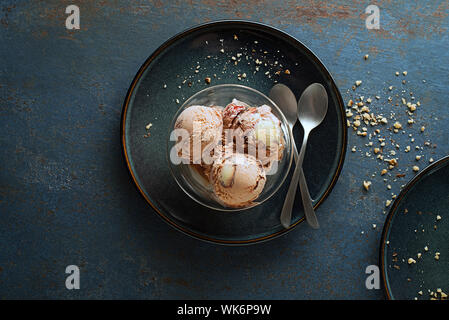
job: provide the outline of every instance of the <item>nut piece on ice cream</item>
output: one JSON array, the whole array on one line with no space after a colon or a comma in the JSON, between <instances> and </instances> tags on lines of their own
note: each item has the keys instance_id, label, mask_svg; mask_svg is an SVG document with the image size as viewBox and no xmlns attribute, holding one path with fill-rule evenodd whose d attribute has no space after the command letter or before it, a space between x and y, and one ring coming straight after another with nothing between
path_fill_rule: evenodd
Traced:
<instances>
[{"instance_id":1,"label":"nut piece on ice cream","mask_svg":"<svg viewBox=\"0 0 449 320\"><path fill-rule=\"evenodd\" d=\"M237 208L246 206L256 199L260 194L264 187L266 180L265 172L260 161L256 160L253 156L245 154L236 153L226 154L214 161L210 175L210 180L213 186L214 192L219 201L225 206Z\"/></svg>"},{"instance_id":2,"label":"nut piece on ice cream","mask_svg":"<svg viewBox=\"0 0 449 320\"><path fill-rule=\"evenodd\" d=\"M174 125L175 129L183 129L187 131L189 139L179 139L176 147L180 158L189 160L190 163L199 164L211 164L213 160L213 153L215 147L220 141L222 133L223 122L221 109L217 107L210 107L195 105L187 108L181 112Z\"/></svg>"},{"instance_id":3,"label":"nut piece on ice cream","mask_svg":"<svg viewBox=\"0 0 449 320\"><path fill-rule=\"evenodd\" d=\"M272 118L266 118L259 120L256 124L254 128L254 136L256 140L262 142L266 147L270 148L272 145L276 147L280 140L280 134L279 130L278 121L276 121Z\"/></svg>"}]
</instances>

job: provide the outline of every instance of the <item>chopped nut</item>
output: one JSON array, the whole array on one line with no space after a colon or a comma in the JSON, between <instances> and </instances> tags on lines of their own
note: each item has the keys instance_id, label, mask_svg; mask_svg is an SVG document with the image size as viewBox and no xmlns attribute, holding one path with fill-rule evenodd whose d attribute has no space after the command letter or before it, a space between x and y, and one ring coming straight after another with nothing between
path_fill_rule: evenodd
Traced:
<instances>
[{"instance_id":1,"label":"chopped nut","mask_svg":"<svg viewBox=\"0 0 449 320\"><path fill-rule=\"evenodd\" d=\"M364 54L364 58L366 61L369 57L369 55L367 53L365 56Z\"/></svg>"},{"instance_id":2,"label":"chopped nut","mask_svg":"<svg viewBox=\"0 0 449 320\"><path fill-rule=\"evenodd\" d=\"M425 127L423 125L420 130L422 131L420 132L424 132L425 131Z\"/></svg>"},{"instance_id":3,"label":"chopped nut","mask_svg":"<svg viewBox=\"0 0 449 320\"><path fill-rule=\"evenodd\" d=\"M381 175L385 175L387 172L386 168L385 170L384 168L381 172Z\"/></svg>"},{"instance_id":4,"label":"chopped nut","mask_svg":"<svg viewBox=\"0 0 449 320\"><path fill-rule=\"evenodd\" d=\"M363 186L367 192L368 190L369 192L369 189L371 185L371 181L363 181Z\"/></svg>"},{"instance_id":5,"label":"chopped nut","mask_svg":"<svg viewBox=\"0 0 449 320\"><path fill-rule=\"evenodd\" d=\"M221 184L225 187L228 187L232 185L235 177L236 168L235 165L227 164L225 164L222 169L221 172L220 180Z\"/></svg>"},{"instance_id":6,"label":"chopped nut","mask_svg":"<svg viewBox=\"0 0 449 320\"><path fill-rule=\"evenodd\" d=\"M386 200L385 206L387 207L391 204L391 200Z\"/></svg>"},{"instance_id":7,"label":"chopped nut","mask_svg":"<svg viewBox=\"0 0 449 320\"><path fill-rule=\"evenodd\" d=\"M369 112L370 111L368 107L367 106L363 106L360 110L360 112Z\"/></svg>"},{"instance_id":8,"label":"chopped nut","mask_svg":"<svg viewBox=\"0 0 449 320\"><path fill-rule=\"evenodd\" d=\"M437 215L436 220L438 221L442 219L440 215Z\"/></svg>"},{"instance_id":9,"label":"chopped nut","mask_svg":"<svg viewBox=\"0 0 449 320\"><path fill-rule=\"evenodd\" d=\"M407 262L409 263L407 264L413 264L411 263L415 264L416 262L417 261L412 258L409 258Z\"/></svg>"},{"instance_id":10,"label":"chopped nut","mask_svg":"<svg viewBox=\"0 0 449 320\"><path fill-rule=\"evenodd\" d=\"M286 73L284 74L291 74L290 70L288 69L287 68L284 72Z\"/></svg>"},{"instance_id":11,"label":"chopped nut","mask_svg":"<svg viewBox=\"0 0 449 320\"><path fill-rule=\"evenodd\" d=\"M392 166L397 166L398 163L396 159L393 158L393 159L386 161Z\"/></svg>"},{"instance_id":12,"label":"chopped nut","mask_svg":"<svg viewBox=\"0 0 449 320\"><path fill-rule=\"evenodd\" d=\"M422 158L420 157L422 156L418 155L415 157L416 161L418 161Z\"/></svg>"},{"instance_id":13,"label":"chopped nut","mask_svg":"<svg viewBox=\"0 0 449 320\"><path fill-rule=\"evenodd\" d=\"M402 126L399 122L395 122L394 124L394 128L397 129L401 129L402 127Z\"/></svg>"},{"instance_id":14,"label":"chopped nut","mask_svg":"<svg viewBox=\"0 0 449 320\"><path fill-rule=\"evenodd\" d=\"M419 171L419 167L415 165L415 166L412 167L412 168L414 172L418 172Z\"/></svg>"},{"instance_id":15,"label":"chopped nut","mask_svg":"<svg viewBox=\"0 0 449 320\"><path fill-rule=\"evenodd\" d=\"M206 77L205 80L206 83L209 84L211 83L211 78L210 77Z\"/></svg>"},{"instance_id":16,"label":"chopped nut","mask_svg":"<svg viewBox=\"0 0 449 320\"><path fill-rule=\"evenodd\" d=\"M355 80L355 84L357 87L361 85L362 83L362 81L361 80L357 80L356 82Z\"/></svg>"},{"instance_id":17,"label":"chopped nut","mask_svg":"<svg viewBox=\"0 0 449 320\"><path fill-rule=\"evenodd\" d=\"M405 77L407 75L407 71L403 71L402 73Z\"/></svg>"}]
</instances>

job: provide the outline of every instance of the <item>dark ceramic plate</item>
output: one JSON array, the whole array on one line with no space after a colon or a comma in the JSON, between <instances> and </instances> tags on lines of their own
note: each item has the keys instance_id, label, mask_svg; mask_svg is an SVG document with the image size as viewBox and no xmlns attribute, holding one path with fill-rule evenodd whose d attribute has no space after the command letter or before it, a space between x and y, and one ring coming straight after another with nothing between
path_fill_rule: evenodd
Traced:
<instances>
[{"instance_id":1,"label":"dark ceramic plate","mask_svg":"<svg viewBox=\"0 0 449 320\"><path fill-rule=\"evenodd\" d=\"M335 184L342 168L346 149L347 129L342 98L329 72L314 54L299 41L283 32L263 24L241 21L218 21L194 27L175 36L166 42L153 53L142 66L133 81L126 97L122 113L121 136L125 158L132 177L142 195L164 220L182 232L203 240L225 244L248 244L270 239L292 229L304 220L299 193L295 203L292 226L287 230L280 225L279 216L288 186L286 182L267 202L248 210L232 213L214 211L200 205L191 199L179 188L169 172L165 149L170 124L176 111L187 98L208 86L204 81L207 76L211 78L211 85L230 83L243 84L267 94L276 81L288 85L298 97L305 88L312 83L317 82L325 86L329 96L329 111L323 123L311 135L304 162L304 170L315 208L321 204ZM298 124L293 131L297 142L302 140L302 128ZM152 127L147 131L145 126L150 123Z\"/></svg>"},{"instance_id":2,"label":"dark ceramic plate","mask_svg":"<svg viewBox=\"0 0 449 320\"><path fill-rule=\"evenodd\" d=\"M389 299L423 299L427 300L431 297L429 293L434 292L439 288L449 295L449 155L429 166L408 183L397 198L391 208L384 227L381 243L380 260L382 275L386 294ZM435 259L436 252L440 253L439 260ZM416 263L408 263L409 258L414 259ZM421 258L418 258L418 253L421 253ZM442 219L437 219L438 214ZM437 298L441 297L438 293Z\"/></svg>"}]
</instances>

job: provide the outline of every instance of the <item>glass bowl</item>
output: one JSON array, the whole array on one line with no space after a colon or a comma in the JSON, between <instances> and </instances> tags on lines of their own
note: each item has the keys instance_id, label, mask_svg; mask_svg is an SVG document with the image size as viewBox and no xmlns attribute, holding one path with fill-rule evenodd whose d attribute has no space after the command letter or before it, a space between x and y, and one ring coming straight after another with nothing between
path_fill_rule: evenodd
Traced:
<instances>
[{"instance_id":1,"label":"glass bowl","mask_svg":"<svg viewBox=\"0 0 449 320\"><path fill-rule=\"evenodd\" d=\"M284 182L291 166L293 154L292 149L292 133L285 117L277 105L265 95L254 89L242 85L232 84L223 84L210 87L198 92L185 101L174 116L170 128L169 137L167 141L167 160L171 174L182 190L191 198L202 205L215 210L224 211L240 211L254 207L269 199L280 187ZM271 109L272 114L276 116L280 121L283 138L285 146L282 157L277 163L277 170L270 171L266 176L265 186L257 198L246 206L236 208L232 207L228 207L219 202L215 196L212 186L207 179L196 170L195 167L189 164L176 164L171 160L171 156L177 152L173 150L177 142L176 138L171 134L173 130L178 116L187 108L194 105L206 106L207 107L217 106L224 107L233 101L234 98L251 106L258 107L262 105L268 105Z\"/></svg>"}]
</instances>

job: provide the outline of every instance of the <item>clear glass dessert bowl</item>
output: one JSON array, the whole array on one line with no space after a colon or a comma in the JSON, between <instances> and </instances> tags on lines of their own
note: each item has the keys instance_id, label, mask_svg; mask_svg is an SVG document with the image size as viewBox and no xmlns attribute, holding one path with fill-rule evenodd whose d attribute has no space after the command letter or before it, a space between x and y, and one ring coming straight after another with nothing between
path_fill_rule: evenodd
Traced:
<instances>
[{"instance_id":1,"label":"clear glass dessert bowl","mask_svg":"<svg viewBox=\"0 0 449 320\"><path fill-rule=\"evenodd\" d=\"M266 201L276 193L287 178L292 162L292 134L285 117L277 105L265 95L252 88L235 84L224 84L209 87L198 92L185 101L173 117L167 142L166 157L171 174L181 189L191 198L202 205L214 210L225 211L240 211L254 207ZM233 129L227 131L232 124Z\"/></svg>"}]
</instances>

